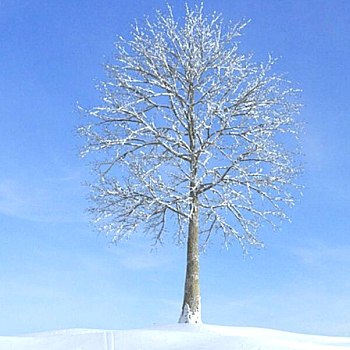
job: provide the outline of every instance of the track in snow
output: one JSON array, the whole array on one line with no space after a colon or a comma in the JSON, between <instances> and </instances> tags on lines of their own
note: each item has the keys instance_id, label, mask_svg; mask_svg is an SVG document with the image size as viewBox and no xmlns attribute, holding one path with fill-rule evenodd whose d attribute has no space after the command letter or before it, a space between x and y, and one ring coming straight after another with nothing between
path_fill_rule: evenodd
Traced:
<instances>
[{"instance_id":1,"label":"track in snow","mask_svg":"<svg viewBox=\"0 0 350 350\"><path fill-rule=\"evenodd\" d=\"M116 350L115 345L114 336L114 332L112 331L104 331L105 337L105 350Z\"/></svg>"}]
</instances>

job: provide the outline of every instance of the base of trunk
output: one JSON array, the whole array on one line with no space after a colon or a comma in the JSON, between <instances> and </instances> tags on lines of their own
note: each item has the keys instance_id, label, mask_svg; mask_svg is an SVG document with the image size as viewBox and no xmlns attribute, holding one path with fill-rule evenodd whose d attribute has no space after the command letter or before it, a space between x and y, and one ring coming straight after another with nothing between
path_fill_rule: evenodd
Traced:
<instances>
[{"instance_id":1,"label":"base of trunk","mask_svg":"<svg viewBox=\"0 0 350 350\"><path fill-rule=\"evenodd\" d=\"M179 323L198 324L202 324L201 315L201 311L199 306L196 310L191 310L188 304L185 304L184 309L183 307L182 313L178 322Z\"/></svg>"}]
</instances>

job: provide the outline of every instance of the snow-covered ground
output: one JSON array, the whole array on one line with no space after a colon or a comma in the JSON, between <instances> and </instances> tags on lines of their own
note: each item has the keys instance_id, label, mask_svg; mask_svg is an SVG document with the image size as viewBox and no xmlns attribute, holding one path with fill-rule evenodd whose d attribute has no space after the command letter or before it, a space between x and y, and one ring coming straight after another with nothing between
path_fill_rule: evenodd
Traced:
<instances>
[{"instance_id":1,"label":"snow-covered ground","mask_svg":"<svg viewBox=\"0 0 350 350\"><path fill-rule=\"evenodd\" d=\"M114 331L92 330L76 329L26 335L15 337L0 337L0 350L161 350L242 350L341 350L350 349L350 337L332 337L304 335L265 329L241 327L231 327L204 325L175 324L173 325L137 330Z\"/></svg>"}]
</instances>

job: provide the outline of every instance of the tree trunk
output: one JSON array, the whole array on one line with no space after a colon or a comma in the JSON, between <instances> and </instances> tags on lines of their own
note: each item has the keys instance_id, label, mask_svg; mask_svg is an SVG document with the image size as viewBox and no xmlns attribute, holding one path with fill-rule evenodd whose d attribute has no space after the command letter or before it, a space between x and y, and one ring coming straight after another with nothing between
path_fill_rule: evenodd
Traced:
<instances>
[{"instance_id":1,"label":"tree trunk","mask_svg":"<svg viewBox=\"0 0 350 350\"><path fill-rule=\"evenodd\" d=\"M198 205L196 199L192 205L192 215L189 223L187 249L187 264L184 297L181 315L179 321L181 323L201 324L201 302L200 295L199 272L199 261L198 238Z\"/></svg>"},{"instance_id":2,"label":"tree trunk","mask_svg":"<svg viewBox=\"0 0 350 350\"><path fill-rule=\"evenodd\" d=\"M201 318L201 304L199 278L199 253L198 242L199 230L198 223L199 219L198 210L197 176L198 162L195 144L196 137L195 130L195 121L193 111L194 107L194 96L193 79L190 79L188 94L190 105L187 114L188 125L189 145L191 151L190 172L191 170L190 191L191 204L190 211L190 217L188 230L187 253L187 263L184 296L181 315L178 323L185 323L198 324L202 323Z\"/></svg>"}]
</instances>

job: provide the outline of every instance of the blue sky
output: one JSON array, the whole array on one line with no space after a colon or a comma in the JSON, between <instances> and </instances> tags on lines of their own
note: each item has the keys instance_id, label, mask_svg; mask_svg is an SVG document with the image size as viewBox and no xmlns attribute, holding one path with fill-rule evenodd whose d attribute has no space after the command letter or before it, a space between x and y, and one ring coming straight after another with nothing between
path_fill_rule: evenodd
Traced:
<instances>
[{"instance_id":1,"label":"blue sky","mask_svg":"<svg viewBox=\"0 0 350 350\"><path fill-rule=\"evenodd\" d=\"M164 247L150 254L151 242L145 237L136 237L116 247L109 245L109 239L94 232L84 212L86 189L80 184L89 178L89 169L84 161L79 160L76 147L81 141L75 136L74 127L80 123L75 102L88 107L98 104L98 95L93 86L105 76L101 64L113 55L113 42L117 34L128 36L133 19L153 14L155 8L165 9L165 2L158 0L88 0L82 1L0 0L0 319L0 336L59 329L78 328L129 329L177 322L182 300L185 266L185 251L173 245L170 238ZM264 327L296 332L335 335L350 335L350 215L350 189L347 176L350 169L350 97L350 2L319 0L206 0L205 12L221 12L226 20L252 19L242 38L242 48L255 53L257 60L265 59L269 53L281 58L275 68L280 72L288 72L288 78L304 91L302 116L307 122L306 133L302 138L306 164L302 180L307 187L298 206L291 212L292 224L285 223L279 233L261 232L268 248L244 258L238 245L227 251L217 245L201 258L201 273L203 322L211 324ZM176 15L183 14L185 1L170 0Z\"/></svg>"}]
</instances>

